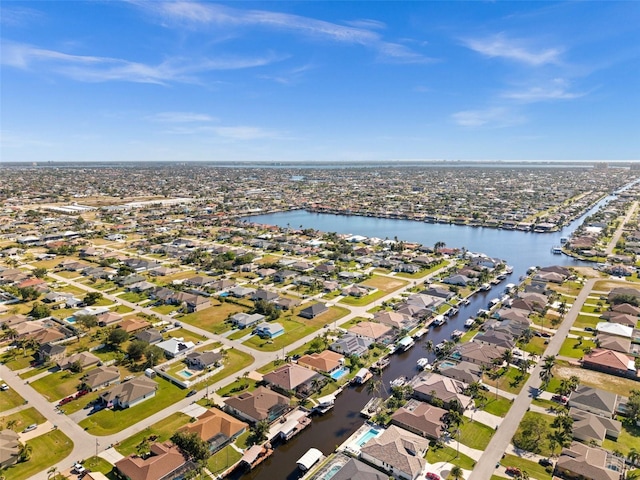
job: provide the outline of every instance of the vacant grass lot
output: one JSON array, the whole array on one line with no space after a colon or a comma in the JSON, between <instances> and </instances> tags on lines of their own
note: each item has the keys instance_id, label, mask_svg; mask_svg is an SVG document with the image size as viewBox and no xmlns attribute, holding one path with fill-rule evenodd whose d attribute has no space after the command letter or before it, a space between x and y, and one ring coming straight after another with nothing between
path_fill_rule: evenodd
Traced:
<instances>
[{"instance_id":1,"label":"vacant grass lot","mask_svg":"<svg viewBox=\"0 0 640 480\"><path fill-rule=\"evenodd\" d=\"M122 410L112 410L106 409L98 412L80 422L80 426L84 428L91 434L100 436L107 435L118 432L163 409L171 405L178 398L182 398L185 394L184 390L172 384L166 380L160 377L156 377L155 381L159 384L155 397L148 399L141 403L132 407Z\"/></svg>"},{"instance_id":2,"label":"vacant grass lot","mask_svg":"<svg viewBox=\"0 0 640 480\"><path fill-rule=\"evenodd\" d=\"M542 419L546 425L547 433L551 433L553 429L551 428L551 424L555 417L551 415L547 415L531 411L527 411L523 418L523 422L528 419L535 418ZM537 453L544 456L550 456L552 452L549 445L547 434L543 433L540 438L536 445L538 449ZM514 439L521 431L523 425L519 425L518 429L515 434Z\"/></svg>"},{"instance_id":3,"label":"vacant grass lot","mask_svg":"<svg viewBox=\"0 0 640 480\"><path fill-rule=\"evenodd\" d=\"M3 472L7 479L18 480L24 480L29 478L48 467L57 463L69 455L73 448L73 442L59 430L53 430L30 440L26 443L31 446L32 450L31 457L29 461L9 467Z\"/></svg>"},{"instance_id":4,"label":"vacant grass lot","mask_svg":"<svg viewBox=\"0 0 640 480\"><path fill-rule=\"evenodd\" d=\"M495 394L492 395L489 391L486 394L487 399L482 402L476 399L475 402L479 409L484 402L484 406L482 409L488 413L501 417L505 417L511 406L512 402L508 399L499 395L497 400Z\"/></svg>"},{"instance_id":5,"label":"vacant grass lot","mask_svg":"<svg viewBox=\"0 0 640 480\"><path fill-rule=\"evenodd\" d=\"M76 392L81 382L81 378L86 372L73 373L67 370L52 373L32 382L31 385L35 389L44 397L51 402L61 399Z\"/></svg>"},{"instance_id":6,"label":"vacant grass lot","mask_svg":"<svg viewBox=\"0 0 640 480\"><path fill-rule=\"evenodd\" d=\"M372 294L358 298L354 297L347 297L339 301L342 303L355 306L361 306L366 305L382 297L407 285L409 282L403 280L375 275L370 278L360 283L361 284L379 289Z\"/></svg>"},{"instance_id":7,"label":"vacant grass lot","mask_svg":"<svg viewBox=\"0 0 640 480\"><path fill-rule=\"evenodd\" d=\"M529 377L528 373L518 382L516 382L516 378L520 375L520 371L514 367L510 367L507 372L496 379L492 379L486 374L483 375L483 382L488 386L495 388L497 386L501 390L516 394L519 393Z\"/></svg>"},{"instance_id":8,"label":"vacant grass lot","mask_svg":"<svg viewBox=\"0 0 640 480\"><path fill-rule=\"evenodd\" d=\"M545 344L546 338L534 336L522 349L526 352L540 356L542 356L545 351L547 347L547 344Z\"/></svg>"},{"instance_id":9,"label":"vacant grass lot","mask_svg":"<svg viewBox=\"0 0 640 480\"><path fill-rule=\"evenodd\" d=\"M174 330L170 330L167 334L168 337L173 338L181 338L185 341L191 341L195 343L201 342L206 340L206 337L203 336L196 333L191 332L183 328L179 328Z\"/></svg>"},{"instance_id":10,"label":"vacant grass lot","mask_svg":"<svg viewBox=\"0 0 640 480\"><path fill-rule=\"evenodd\" d=\"M231 329L231 324L225 322L228 317L236 313L248 311L248 309L234 303L226 302L222 303L218 303L201 311L181 316L180 320L213 333L216 334L221 334Z\"/></svg>"},{"instance_id":11,"label":"vacant grass lot","mask_svg":"<svg viewBox=\"0 0 640 480\"><path fill-rule=\"evenodd\" d=\"M581 328L590 327L595 328L597 324L602 321L598 316L589 315L583 314L579 314L572 327Z\"/></svg>"},{"instance_id":12,"label":"vacant grass lot","mask_svg":"<svg viewBox=\"0 0 640 480\"><path fill-rule=\"evenodd\" d=\"M464 417L463 419L463 423L460 428L460 442L465 445L474 449L483 450L486 448L495 430L492 428L476 421L472 421Z\"/></svg>"},{"instance_id":13,"label":"vacant grass lot","mask_svg":"<svg viewBox=\"0 0 640 480\"><path fill-rule=\"evenodd\" d=\"M207 468L215 475L221 473L232 465L239 461L242 456L243 455L230 445L228 445L221 450L210 457L207 462Z\"/></svg>"},{"instance_id":14,"label":"vacant grass lot","mask_svg":"<svg viewBox=\"0 0 640 480\"><path fill-rule=\"evenodd\" d=\"M578 359L583 357L585 353L584 350L588 348L594 349L596 346L595 342L591 340L584 339L581 341L575 338L567 338L563 343L559 352L559 355Z\"/></svg>"},{"instance_id":15,"label":"vacant grass lot","mask_svg":"<svg viewBox=\"0 0 640 480\"><path fill-rule=\"evenodd\" d=\"M181 427L189 422L191 417L179 412L177 412L150 426L114 446L118 452L125 456L136 452L136 447L146 438L153 435L157 436L156 442L163 442L167 440Z\"/></svg>"}]
</instances>

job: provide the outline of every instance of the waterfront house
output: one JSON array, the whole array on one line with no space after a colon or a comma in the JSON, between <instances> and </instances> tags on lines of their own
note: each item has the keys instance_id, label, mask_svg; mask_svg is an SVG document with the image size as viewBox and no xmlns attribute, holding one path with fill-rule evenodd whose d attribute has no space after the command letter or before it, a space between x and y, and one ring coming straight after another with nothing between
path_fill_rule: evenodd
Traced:
<instances>
[{"instance_id":1,"label":"waterfront house","mask_svg":"<svg viewBox=\"0 0 640 480\"><path fill-rule=\"evenodd\" d=\"M348 356L354 355L361 356L368 352L368 348L373 342L372 338L358 336L350 332L348 332L331 344L329 347L332 351Z\"/></svg>"},{"instance_id":2,"label":"waterfront house","mask_svg":"<svg viewBox=\"0 0 640 480\"><path fill-rule=\"evenodd\" d=\"M379 471L355 458L349 458L331 478L331 480L388 480L388 475ZM323 477L315 476L310 480L320 480ZM340 466L342 462L335 465ZM342 456L339 453L337 457Z\"/></svg>"},{"instance_id":3,"label":"waterfront house","mask_svg":"<svg viewBox=\"0 0 640 480\"><path fill-rule=\"evenodd\" d=\"M417 480L427 464L424 458L430 442L422 437L392 424L379 436L371 439L360 450L362 459L382 469L398 479Z\"/></svg>"},{"instance_id":4,"label":"waterfront house","mask_svg":"<svg viewBox=\"0 0 640 480\"><path fill-rule=\"evenodd\" d=\"M120 372L118 368L114 366L100 366L87 372L82 378L83 383L87 385L93 391L103 388L112 384L120 383Z\"/></svg>"},{"instance_id":5,"label":"waterfront house","mask_svg":"<svg viewBox=\"0 0 640 480\"><path fill-rule=\"evenodd\" d=\"M270 423L277 419L289 409L289 398L261 385L252 392L246 392L241 394L224 400L225 408L228 412L251 423L256 423L260 421L265 420Z\"/></svg>"},{"instance_id":6,"label":"waterfront house","mask_svg":"<svg viewBox=\"0 0 640 480\"><path fill-rule=\"evenodd\" d=\"M391 423L411 432L426 438L436 440L440 438L445 430L444 421L447 410L419 401L415 399L411 399L402 407L397 410L391 417Z\"/></svg>"},{"instance_id":7,"label":"waterfront house","mask_svg":"<svg viewBox=\"0 0 640 480\"><path fill-rule=\"evenodd\" d=\"M128 408L136 405L150 398L154 397L158 386L156 382L143 376L139 376L117 385L100 396L100 401L107 407Z\"/></svg>"},{"instance_id":8,"label":"waterfront house","mask_svg":"<svg viewBox=\"0 0 640 480\"><path fill-rule=\"evenodd\" d=\"M474 364L490 366L495 360L501 358L506 349L492 344L484 344L476 342L468 342L457 346L452 356Z\"/></svg>"},{"instance_id":9,"label":"waterfront house","mask_svg":"<svg viewBox=\"0 0 640 480\"><path fill-rule=\"evenodd\" d=\"M491 330L481 334L477 334L472 340L477 343L494 345L502 348L509 349L513 349L516 344L514 339L512 335L499 331Z\"/></svg>"},{"instance_id":10,"label":"waterfront house","mask_svg":"<svg viewBox=\"0 0 640 480\"><path fill-rule=\"evenodd\" d=\"M318 372L323 373L330 374L339 369L344 365L345 360L343 355L329 350L326 350L322 352L304 355L298 359L297 363L302 366L307 367Z\"/></svg>"},{"instance_id":11,"label":"waterfront house","mask_svg":"<svg viewBox=\"0 0 640 480\"><path fill-rule=\"evenodd\" d=\"M374 314L374 320L384 325L387 325L397 330L410 330L417 325L417 320L407 315L394 311L381 311Z\"/></svg>"},{"instance_id":12,"label":"waterfront house","mask_svg":"<svg viewBox=\"0 0 640 480\"><path fill-rule=\"evenodd\" d=\"M386 325L383 325L379 323L366 321L362 321L347 330L358 337L364 337L370 339L374 342L382 342L386 338L390 338L392 335L392 328Z\"/></svg>"},{"instance_id":13,"label":"waterfront house","mask_svg":"<svg viewBox=\"0 0 640 480\"><path fill-rule=\"evenodd\" d=\"M455 293L447 289L440 287L432 285L426 290L419 292L422 294L431 296L443 299L446 301L448 301L455 297Z\"/></svg>"},{"instance_id":14,"label":"waterfront house","mask_svg":"<svg viewBox=\"0 0 640 480\"><path fill-rule=\"evenodd\" d=\"M172 480L183 478L188 471L194 468L177 446L173 445L170 441L163 443L153 443L150 447L150 455L142 457L136 454L132 454L116 462L115 465L116 469L123 478L129 480Z\"/></svg>"},{"instance_id":15,"label":"waterfront house","mask_svg":"<svg viewBox=\"0 0 640 480\"><path fill-rule=\"evenodd\" d=\"M183 426L177 431L189 434L193 433L197 434L200 439L208 443L210 453L212 454L218 451L228 444L232 442L240 435L246 431L248 427L247 423L241 421L217 408L210 408L198 417L196 421Z\"/></svg>"},{"instance_id":16,"label":"waterfront house","mask_svg":"<svg viewBox=\"0 0 640 480\"><path fill-rule=\"evenodd\" d=\"M476 382L480 382L482 379L482 370L480 366L466 361L462 361L454 365L448 366L440 366L439 369L441 375L469 384Z\"/></svg>"},{"instance_id":17,"label":"waterfront house","mask_svg":"<svg viewBox=\"0 0 640 480\"><path fill-rule=\"evenodd\" d=\"M614 393L592 387L581 385L574 391L569 396L568 406L577 408L603 417L612 418L617 406L618 400L618 395Z\"/></svg>"},{"instance_id":18,"label":"waterfront house","mask_svg":"<svg viewBox=\"0 0 640 480\"><path fill-rule=\"evenodd\" d=\"M468 385L463 382L432 372L420 375L413 378L410 383L413 388L413 398L431 403L434 399L434 397L443 401L446 408L451 408L457 401L463 410L467 408L472 401L471 397L463 394Z\"/></svg>"},{"instance_id":19,"label":"waterfront house","mask_svg":"<svg viewBox=\"0 0 640 480\"><path fill-rule=\"evenodd\" d=\"M295 395L302 398L306 397L324 383L324 377L316 372L303 366L291 363L288 363L277 368L273 371L264 375L263 380L266 384L275 390L287 395Z\"/></svg>"}]
</instances>

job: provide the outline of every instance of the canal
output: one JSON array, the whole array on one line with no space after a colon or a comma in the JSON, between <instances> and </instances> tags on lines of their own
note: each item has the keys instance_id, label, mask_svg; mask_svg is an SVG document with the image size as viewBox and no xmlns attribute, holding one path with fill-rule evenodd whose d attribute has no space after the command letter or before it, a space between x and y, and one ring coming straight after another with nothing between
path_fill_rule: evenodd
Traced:
<instances>
[{"instance_id":1,"label":"canal","mask_svg":"<svg viewBox=\"0 0 640 480\"><path fill-rule=\"evenodd\" d=\"M327 232L348 233L372 237L387 238L432 245L439 241L445 242L447 246L467 249L503 259L513 267L513 273L504 281L487 292L480 292L472 296L469 306L460 306L460 312L440 327L432 327L409 351L392 355L390 365L382 373L381 379L388 391L390 381L402 375L411 377L417 372L416 363L419 358L426 357L433 361L435 356L424 349L429 339L435 344L450 338L454 329L462 330L465 319L477 315L478 309L486 309L490 299L501 296L507 283L517 283L530 266L564 265L568 266L581 264L570 257L551 254L551 247L560 244L560 238L570 235L582 222L585 217L592 214L614 197L607 197L582 216L558 232L547 234L537 234L526 232L441 224L430 224L412 221L311 213L301 210L259 216L247 217L246 221L295 228L311 228ZM357 387L347 387L337 399L334 408L324 415L314 417L311 426L287 443L277 447L270 458L254 470L245 474L229 477L234 479L261 480L295 480L302 476L295 463L309 448L316 447L328 456L366 420L359 413L370 397L365 386Z\"/></svg>"}]
</instances>

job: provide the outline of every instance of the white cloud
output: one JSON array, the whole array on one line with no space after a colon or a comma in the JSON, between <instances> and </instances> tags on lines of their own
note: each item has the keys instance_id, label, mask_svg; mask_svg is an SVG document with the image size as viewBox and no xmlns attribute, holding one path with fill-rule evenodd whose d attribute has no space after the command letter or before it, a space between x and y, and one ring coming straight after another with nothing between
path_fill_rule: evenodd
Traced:
<instances>
[{"instance_id":1,"label":"white cloud","mask_svg":"<svg viewBox=\"0 0 640 480\"><path fill-rule=\"evenodd\" d=\"M573 92L569 91L569 82L562 79L554 79L549 86L533 86L520 91L511 91L503 93L501 97L525 103L531 103L543 101L562 100L570 100L580 98L588 94L585 92Z\"/></svg>"},{"instance_id":2,"label":"white cloud","mask_svg":"<svg viewBox=\"0 0 640 480\"><path fill-rule=\"evenodd\" d=\"M156 65L134 62L117 58L75 55L40 48L25 44L7 42L3 42L2 47L3 54L0 60L2 64L21 69L29 69L43 64L56 73L81 81L89 82L126 81L138 83L146 83L165 84L170 82L199 83L197 74L212 71L242 69L263 66L283 59L271 52L261 57L245 58L222 57L194 59L180 58L168 59Z\"/></svg>"},{"instance_id":3,"label":"white cloud","mask_svg":"<svg viewBox=\"0 0 640 480\"><path fill-rule=\"evenodd\" d=\"M524 118L506 107L492 107L487 109L477 110L468 110L457 112L452 114L452 118L456 124L465 127L481 127L485 126L496 127L504 127L511 126L523 123Z\"/></svg>"},{"instance_id":4,"label":"white cloud","mask_svg":"<svg viewBox=\"0 0 640 480\"><path fill-rule=\"evenodd\" d=\"M3 25L13 27L19 27L28 26L41 21L44 16L42 12L31 8L26 7L8 6L5 4L0 7L0 24Z\"/></svg>"},{"instance_id":5,"label":"white cloud","mask_svg":"<svg viewBox=\"0 0 640 480\"><path fill-rule=\"evenodd\" d=\"M185 22L193 26L242 27L262 27L282 31L294 32L309 37L329 40L340 43L359 45L376 50L384 58L400 62L416 63L429 61L430 59L400 44L384 41L379 34L372 30L382 28L385 24L372 20L357 20L349 25L343 25L287 13L272 12L263 10L244 10L216 4L206 4L188 1L162 2L150 4L140 4L153 15L161 14L165 22Z\"/></svg>"},{"instance_id":6,"label":"white cloud","mask_svg":"<svg viewBox=\"0 0 640 480\"><path fill-rule=\"evenodd\" d=\"M558 64L563 50L559 48L552 48L534 49L527 46L525 41L517 39L508 38L503 34L499 34L489 38L464 40L464 44L469 48L488 57L495 58L503 58L527 64L533 66L541 66L547 64Z\"/></svg>"},{"instance_id":7,"label":"white cloud","mask_svg":"<svg viewBox=\"0 0 640 480\"><path fill-rule=\"evenodd\" d=\"M218 121L218 119L207 114L203 114L191 112L162 112L146 117L152 121L166 123L181 123L204 122L211 122Z\"/></svg>"}]
</instances>

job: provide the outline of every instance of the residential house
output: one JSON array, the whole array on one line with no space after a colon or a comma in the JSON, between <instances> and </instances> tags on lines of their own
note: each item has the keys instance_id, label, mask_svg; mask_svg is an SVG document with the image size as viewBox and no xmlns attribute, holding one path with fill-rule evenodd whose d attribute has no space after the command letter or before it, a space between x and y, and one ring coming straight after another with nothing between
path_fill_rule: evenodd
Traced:
<instances>
[{"instance_id":1,"label":"residential house","mask_svg":"<svg viewBox=\"0 0 640 480\"><path fill-rule=\"evenodd\" d=\"M498 331L492 330L481 334L477 334L472 340L477 343L494 345L506 349L512 349L515 347L516 343L512 335Z\"/></svg>"},{"instance_id":2,"label":"residential house","mask_svg":"<svg viewBox=\"0 0 640 480\"><path fill-rule=\"evenodd\" d=\"M589 445L592 441L601 446L606 436L607 437L617 441L622 428L622 423L617 420L600 416L577 408L571 408L569 414L574 421L573 426L573 437Z\"/></svg>"},{"instance_id":3,"label":"residential house","mask_svg":"<svg viewBox=\"0 0 640 480\"><path fill-rule=\"evenodd\" d=\"M108 408L112 407L119 408L128 408L136 405L150 398L154 397L158 386L156 382L143 376L139 376L117 385L104 393L99 397L101 402Z\"/></svg>"},{"instance_id":4,"label":"residential house","mask_svg":"<svg viewBox=\"0 0 640 480\"><path fill-rule=\"evenodd\" d=\"M373 342L372 338L358 336L350 332L348 332L334 342L328 347L333 351L339 353L345 356L350 356L352 355L361 356L367 353L369 347Z\"/></svg>"},{"instance_id":5,"label":"residential house","mask_svg":"<svg viewBox=\"0 0 640 480\"><path fill-rule=\"evenodd\" d=\"M155 329L148 329L141 331L137 332L134 336L137 340L141 340L150 344L156 344L162 341L163 339L162 333Z\"/></svg>"},{"instance_id":6,"label":"residential house","mask_svg":"<svg viewBox=\"0 0 640 480\"><path fill-rule=\"evenodd\" d=\"M231 288L228 290L229 294L233 296L233 297L240 298L248 297L256 293L256 289L245 287L240 286L236 286L236 287Z\"/></svg>"},{"instance_id":7,"label":"residential house","mask_svg":"<svg viewBox=\"0 0 640 480\"><path fill-rule=\"evenodd\" d=\"M98 365L101 361L97 356L90 352L80 352L64 358L57 362L59 368L63 370L70 368L77 362L79 366L83 369Z\"/></svg>"},{"instance_id":8,"label":"residential house","mask_svg":"<svg viewBox=\"0 0 640 480\"><path fill-rule=\"evenodd\" d=\"M300 312L299 316L304 317L302 318L312 319L321 314L329 310L325 303L316 303L305 308Z\"/></svg>"},{"instance_id":9,"label":"residential house","mask_svg":"<svg viewBox=\"0 0 640 480\"><path fill-rule=\"evenodd\" d=\"M255 292L251 298L254 301L261 300L269 302L272 302L278 298L278 294L274 292L269 291L262 289L260 289Z\"/></svg>"},{"instance_id":10,"label":"residential house","mask_svg":"<svg viewBox=\"0 0 640 480\"><path fill-rule=\"evenodd\" d=\"M190 368L194 368L202 370L216 366L220 365L223 358L222 354L218 352L209 351L201 352L196 352L194 351L187 354L185 360L187 364Z\"/></svg>"},{"instance_id":11,"label":"residential house","mask_svg":"<svg viewBox=\"0 0 640 480\"><path fill-rule=\"evenodd\" d=\"M561 454L556 463L554 471L554 475L564 478L574 480L586 479L595 480L620 480L624 467L624 459L616 456L606 450L596 447L591 447L578 442L573 442L570 446L562 450Z\"/></svg>"},{"instance_id":12,"label":"residential house","mask_svg":"<svg viewBox=\"0 0 640 480\"><path fill-rule=\"evenodd\" d=\"M331 480L388 480L388 475L364 463L357 459L345 457L348 461L342 465L340 469L331 477ZM321 480L317 477L313 477L313 480Z\"/></svg>"},{"instance_id":13,"label":"residential house","mask_svg":"<svg viewBox=\"0 0 640 480\"><path fill-rule=\"evenodd\" d=\"M113 312L108 311L96 316L97 321L99 326L103 327L113 325L120 322L124 318L120 314Z\"/></svg>"},{"instance_id":14,"label":"residential house","mask_svg":"<svg viewBox=\"0 0 640 480\"><path fill-rule=\"evenodd\" d=\"M596 337L596 343L600 349L601 348L611 350L623 353L627 353L631 351L631 339L603 333L599 333Z\"/></svg>"},{"instance_id":15,"label":"residential house","mask_svg":"<svg viewBox=\"0 0 640 480\"><path fill-rule=\"evenodd\" d=\"M410 480L417 480L427 464L424 458L429 445L429 440L396 426L392 425L385 430L380 436L370 439L361 449L361 458L391 474L395 479Z\"/></svg>"},{"instance_id":16,"label":"residential house","mask_svg":"<svg viewBox=\"0 0 640 480\"><path fill-rule=\"evenodd\" d=\"M599 333L604 333L610 335L614 335L619 336L625 338L634 339L634 331L633 327L631 327L616 323L604 322L598 322L596 326L596 331Z\"/></svg>"},{"instance_id":17,"label":"residential house","mask_svg":"<svg viewBox=\"0 0 640 480\"><path fill-rule=\"evenodd\" d=\"M347 330L358 337L364 337L369 339L374 342L381 342L386 338L390 338L392 335L392 328L386 325L383 325L379 323L366 321L362 321Z\"/></svg>"},{"instance_id":18,"label":"residential house","mask_svg":"<svg viewBox=\"0 0 640 480\"><path fill-rule=\"evenodd\" d=\"M410 399L405 405L397 410L391 417L391 423L411 432L426 438L436 440L440 438L445 431L444 424L444 418L448 411L414 399Z\"/></svg>"},{"instance_id":19,"label":"residential house","mask_svg":"<svg viewBox=\"0 0 640 480\"><path fill-rule=\"evenodd\" d=\"M608 302L611 304L615 303L614 300L616 297L623 296L629 296L636 299L636 301L640 301L640 290L634 288L628 287L619 287L611 290L608 296Z\"/></svg>"},{"instance_id":20,"label":"residential house","mask_svg":"<svg viewBox=\"0 0 640 480\"><path fill-rule=\"evenodd\" d=\"M36 357L39 361L44 363L48 362L52 362L57 363L64 359L66 347L63 345L57 345L50 343L46 343L41 345L40 346L38 352L36 353Z\"/></svg>"},{"instance_id":21,"label":"residential house","mask_svg":"<svg viewBox=\"0 0 640 480\"><path fill-rule=\"evenodd\" d=\"M132 333L148 327L150 325L148 321L135 317L131 317L127 316L123 321L118 324L118 328L122 329L128 333Z\"/></svg>"},{"instance_id":22,"label":"residential house","mask_svg":"<svg viewBox=\"0 0 640 480\"><path fill-rule=\"evenodd\" d=\"M323 352L304 355L298 359L297 363L302 366L307 367L318 372L329 374L341 368L344 364L344 356L338 353L328 350L323 351Z\"/></svg>"},{"instance_id":23,"label":"residential house","mask_svg":"<svg viewBox=\"0 0 640 480\"><path fill-rule=\"evenodd\" d=\"M378 322L384 325L387 325L399 331L404 330L408 331L415 327L417 323L417 319L407 315L394 311L381 311L374 314L374 321Z\"/></svg>"},{"instance_id":24,"label":"residential house","mask_svg":"<svg viewBox=\"0 0 640 480\"><path fill-rule=\"evenodd\" d=\"M235 440L236 438L247 430L248 424L216 408L210 408L198 417L196 421L188 424L178 429L178 432L183 432L189 434L193 433L197 434L200 439L208 443L210 453L214 453Z\"/></svg>"},{"instance_id":25,"label":"residential house","mask_svg":"<svg viewBox=\"0 0 640 480\"><path fill-rule=\"evenodd\" d=\"M476 382L480 382L482 378L482 370L480 366L466 361L462 361L454 365L448 366L440 366L440 374L447 377L469 384Z\"/></svg>"},{"instance_id":26,"label":"residential house","mask_svg":"<svg viewBox=\"0 0 640 480\"><path fill-rule=\"evenodd\" d=\"M451 285L462 286L464 287L474 282L474 279L468 277L464 275L459 274L455 274L448 277L442 280L442 284L443 283Z\"/></svg>"},{"instance_id":27,"label":"residential house","mask_svg":"<svg viewBox=\"0 0 640 480\"><path fill-rule=\"evenodd\" d=\"M20 449L19 434L9 429L0 430L0 468L8 467L17 463L20 457Z\"/></svg>"},{"instance_id":28,"label":"residential house","mask_svg":"<svg viewBox=\"0 0 640 480\"><path fill-rule=\"evenodd\" d=\"M600 318L604 319L612 323L616 323L634 328L635 328L638 320L637 316L620 312L612 311L607 311L602 314Z\"/></svg>"},{"instance_id":29,"label":"residential house","mask_svg":"<svg viewBox=\"0 0 640 480\"><path fill-rule=\"evenodd\" d=\"M270 323L268 322L259 323L255 328L253 332L262 338L267 338L272 339L284 334L285 331L283 326L279 323L275 322Z\"/></svg>"},{"instance_id":30,"label":"residential house","mask_svg":"<svg viewBox=\"0 0 640 480\"><path fill-rule=\"evenodd\" d=\"M285 310L290 310L301 304L300 300L283 297L279 297L272 302L278 309Z\"/></svg>"},{"instance_id":31,"label":"residential house","mask_svg":"<svg viewBox=\"0 0 640 480\"><path fill-rule=\"evenodd\" d=\"M288 363L277 368L273 371L263 376L263 381L275 390L288 395L293 394L300 397L305 397L312 393L316 389L318 384L322 385L324 382L324 377L312 370L296 364Z\"/></svg>"},{"instance_id":32,"label":"residential house","mask_svg":"<svg viewBox=\"0 0 640 480\"><path fill-rule=\"evenodd\" d=\"M592 387L581 385L569 395L568 407L573 407L598 415L608 418L612 418L616 409L618 400L618 395L614 393Z\"/></svg>"},{"instance_id":33,"label":"residential house","mask_svg":"<svg viewBox=\"0 0 640 480\"><path fill-rule=\"evenodd\" d=\"M279 283L289 281L287 280L292 280L296 277L298 276L298 272L291 270L284 269L279 271L278 271L273 275L274 281Z\"/></svg>"},{"instance_id":34,"label":"residential house","mask_svg":"<svg viewBox=\"0 0 640 480\"><path fill-rule=\"evenodd\" d=\"M636 379L637 377L637 371L634 358L619 352L602 348L592 350L590 353L584 355L581 361L583 368L595 370L614 375Z\"/></svg>"},{"instance_id":35,"label":"residential house","mask_svg":"<svg viewBox=\"0 0 640 480\"><path fill-rule=\"evenodd\" d=\"M181 338L176 338L172 337L164 341L157 343L157 347L158 347L164 351L167 357L172 358L183 355L187 354L195 348L195 344L190 341L186 341Z\"/></svg>"},{"instance_id":36,"label":"residential house","mask_svg":"<svg viewBox=\"0 0 640 480\"><path fill-rule=\"evenodd\" d=\"M412 378L410 383L413 388L413 394L414 398L431 403L434 397L443 401L446 408L451 408L457 401L463 410L467 408L472 401L471 397L463 394L467 387L466 383L432 372Z\"/></svg>"},{"instance_id":37,"label":"residential house","mask_svg":"<svg viewBox=\"0 0 640 480\"><path fill-rule=\"evenodd\" d=\"M127 480L175 480L184 478L186 472L193 469L194 465L188 461L178 447L169 442L163 443L153 443L150 448L150 455L142 457L134 454L132 454L116 462L115 465L116 469L122 477Z\"/></svg>"},{"instance_id":38,"label":"residential house","mask_svg":"<svg viewBox=\"0 0 640 480\"><path fill-rule=\"evenodd\" d=\"M261 386L250 392L246 392L234 397L229 398L224 400L225 408L228 412L251 423L256 423L264 420L271 423L285 413L289 408L290 401L287 397L265 387Z\"/></svg>"},{"instance_id":39,"label":"residential house","mask_svg":"<svg viewBox=\"0 0 640 480\"><path fill-rule=\"evenodd\" d=\"M87 372L82 378L84 383L93 391L103 388L110 385L115 384L120 382L120 372L118 368L114 366L100 366Z\"/></svg>"},{"instance_id":40,"label":"residential house","mask_svg":"<svg viewBox=\"0 0 640 480\"><path fill-rule=\"evenodd\" d=\"M239 312L229 317L229 320L236 326L241 329L252 326L261 322L265 321L265 316L261 314L256 313L250 314L243 312Z\"/></svg>"},{"instance_id":41,"label":"residential house","mask_svg":"<svg viewBox=\"0 0 640 480\"><path fill-rule=\"evenodd\" d=\"M451 300L455 295L455 293L447 289L440 287L432 285L426 290L419 292L422 294L431 296L443 299L447 301Z\"/></svg>"}]
</instances>

